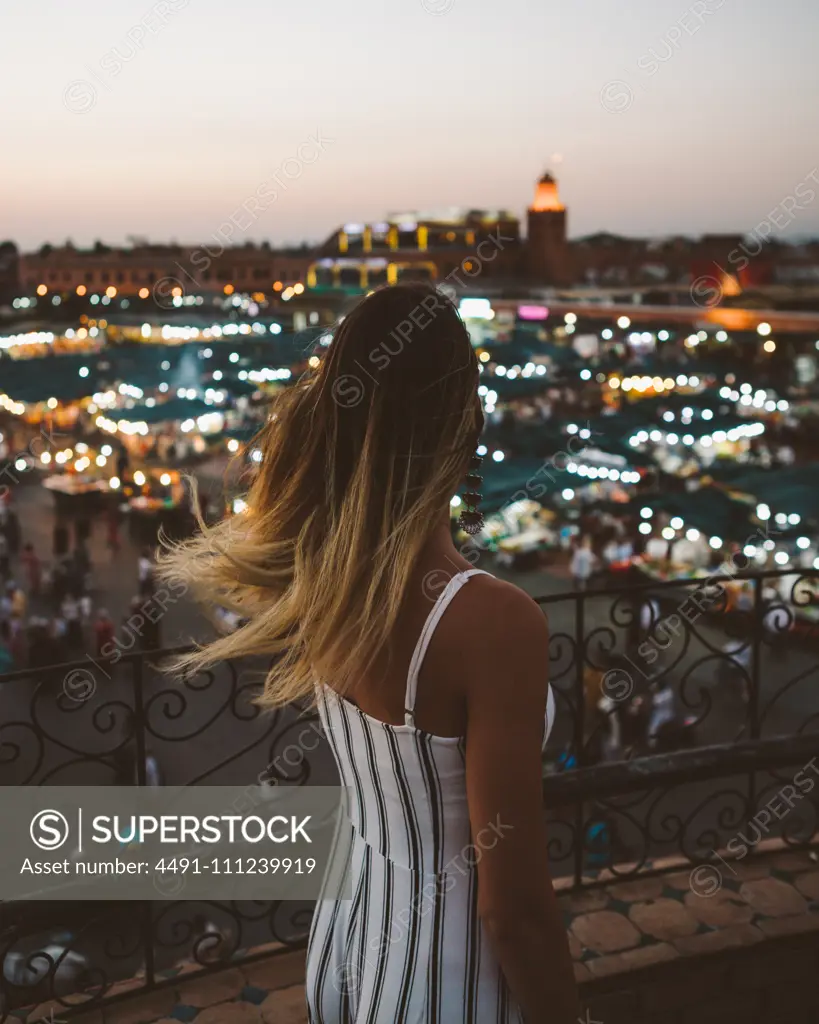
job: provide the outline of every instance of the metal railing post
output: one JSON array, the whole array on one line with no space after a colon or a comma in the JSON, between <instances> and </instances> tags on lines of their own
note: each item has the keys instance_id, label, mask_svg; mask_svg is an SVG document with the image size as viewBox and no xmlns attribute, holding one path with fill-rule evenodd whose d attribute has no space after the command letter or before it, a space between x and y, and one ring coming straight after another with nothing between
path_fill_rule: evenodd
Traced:
<instances>
[{"instance_id":1,"label":"metal railing post","mask_svg":"<svg viewBox=\"0 0 819 1024\"><path fill-rule=\"evenodd\" d=\"M748 721L749 735L751 739L758 739L760 734L759 710L760 686L760 653L763 624L762 603L762 588L763 578L756 577L753 581L754 598L752 632L751 683L748 707Z\"/></svg>"},{"instance_id":2,"label":"metal railing post","mask_svg":"<svg viewBox=\"0 0 819 1024\"><path fill-rule=\"evenodd\" d=\"M748 705L748 719L747 726L750 739L755 740L759 739L760 731L759 713L761 676L760 666L761 638L763 625L762 604L762 586L764 577L758 577L753 580L753 590L754 594L751 645L751 681ZM756 814L756 772L751 770L748 777L748 798L747 811L749 820Z\"/></svg>"},{"instance_id":3,"label":"metal railing post","mask_svg":"<svg viewBox=\"0 0 819 1024\"><path fill-rule=\"evenodd\" d=\"M137 786L144 787L147 783L147 747L145 733L144 694L144 680L143 676L144 654L140 654L133 662L134 724L134 736L137 764ZM153 920L152 903L147 901L142 903L140 926L145 966L145 987L150 990L155 986L156 978L153 938Z\"/></svg>"},{"instance_id":4,"label":"metal railing post","mask_svg":"<svg viewBox=\"0 0 819 1024\"><path fill-rule=\"evenodd\" d=\"M585 596L580 592L575 599L575 682L576 700L575 733L574 740L578 767L585 766L585 733L586 715L584 678ZM574 883L577 888L581 885L585 850L584 807L583 800L578 800L575 807L575 838Z\"/></svg>"}]
</instances>

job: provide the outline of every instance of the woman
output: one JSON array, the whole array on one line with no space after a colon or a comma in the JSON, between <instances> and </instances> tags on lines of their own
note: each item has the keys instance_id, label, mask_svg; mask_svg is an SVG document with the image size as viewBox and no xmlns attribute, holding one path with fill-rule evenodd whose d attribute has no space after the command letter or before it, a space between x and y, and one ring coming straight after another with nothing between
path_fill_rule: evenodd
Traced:
<instances>
[{"instance_id":1,"label":"woman","mask_svg":"<svg viewBox=\"0 0 819 1024\"><path fill-rule=\"evenodd\" d=\"M265 685L265 701L273 707L297 699L315 700L352 803L352 900L318 902L309 943L307 989L311 1024L426 1022L575 1024L578 1011L567 941L550 881L541 790L541 748L553 716L547 678L548 630L540 609L517 588L472 568L450 539L449 505L470 469L482 426L476 357L456 309L435 290L415 285L376 290L344 319L315 376L290 389L256 442L264 455L244 512L165 555L161 572L170 580L189 579L201 595L242 615L247 624L184 659L190 668L249 653L277 655ZM464 525L478 526L471 512Z\"/></svg>"},{"instance_id":2,"label":"woman","mask_svg":"<svg viewBox=\"0 0 819 1024\"><path fill-rule=\"evenodd\" d=\"M21 560L26 574L30 596L34 597L39 596L42 583L42 566L41 561L36 552L32 543L29 542L25 544Z\"/></svg>"}]
</instances>

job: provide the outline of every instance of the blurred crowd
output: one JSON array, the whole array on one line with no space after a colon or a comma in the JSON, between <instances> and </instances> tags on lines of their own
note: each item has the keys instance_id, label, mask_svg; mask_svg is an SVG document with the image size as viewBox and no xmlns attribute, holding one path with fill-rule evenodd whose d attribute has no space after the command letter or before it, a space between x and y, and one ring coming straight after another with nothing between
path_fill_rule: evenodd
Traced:
<instances>
[{"instance_id":1,"label":"blurred crowd","mask_svg":"<svg viewBox=\"0 0 819 1024\"><path fill-rule=\"evenodd\" d=\"M103 657L117 635L118 625L106 608L97 604L94 567L89 552L90 521L75 520L72 530L62 524L55 526L52 552L37 551L34 543L25 541L17 510L8 502L0 501L0 675L24 668L33 668L80 659L86 654ZM151 597L154 589L154 565L151 551L146 548L140 553L133 596L122 617L123 624L131 622L143 603ZM140 617L140 628L132 643L140 649L153 650L161 646L161 620L151 622ZM107 545L114 554L119 550L118 533L108 524Z\"/></svg>"}]
</instances>

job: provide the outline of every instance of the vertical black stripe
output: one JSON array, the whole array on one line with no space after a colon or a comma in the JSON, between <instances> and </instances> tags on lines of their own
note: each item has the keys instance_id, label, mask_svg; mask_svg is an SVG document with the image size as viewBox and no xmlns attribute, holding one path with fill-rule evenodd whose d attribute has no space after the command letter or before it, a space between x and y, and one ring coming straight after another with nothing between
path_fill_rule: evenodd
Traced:
<instances>
[{"instance_id":1,"label":"vertical black stripe","mask_svg":"<svg viewBox=\"0 0 819 1024\"><path fill-rule=\"evenodd\" d=\"M362 900L358 928L358 942L355 949L354 974L356 985L353 995L353 1019L358 1020L362 999L366 998L367 994L368 973L367 968L369 962L365 952L366 939L370 930L369 919L370 915L372 880L372 865L373 851L371 846L367 843L364 855L364 876Z\"/></svg>"},{"instance_id":2,"label":"vertical black stripe","mask_svg":"<svg viewBox=\"0 0 819 1024\"><path fill-rule=\"evenodd\" d=\"M328 925L324 937L316 971L315 1009L321 1019L323 1013L324 993L332 947L332 941L339 913L340 904L337 900L333 905Z\"/></svg>"},{"instance_id":3,"label":"vertical black stripe","mask_svg":"<svg viewBox=\"0 0 819 1024\"><path fill-rule=\"evenodd\" d=\"M445 896L443 876L438 875L435 881L435 896L434 901L429 972L429 1024L448 1024L441 1014L442 992L443 987L442 980L444 929L444 908Z\"/></svg>"},{"instance_id":4,"label":"vertical black stripe","mask_svg":"<svg viewBox=\"0 0 819 1024\"><path fill-rule=\"evenodd\" d=\"M390 943L388 933L385 932L385 926L391 922L392 916L394 873L392 861L386 860L383 865L384 874L383 909L378 940L378 956L376 976L374 982L371 1001L365 1024L378 1024L380 1007L388 965Z\"/></svg>"},{"instance_id":5,"label":"vertical black stripe","mask_svg":"<svg viewBox=\"0 0 819 1024\"><path fill-rule=\"evenodd\" d=\"M321 702L319 708L319 712L324 731L339 772L340 780L342 786L349 789L353 788L347 773L347 762L341 755L336 730L333 725L333 717L332 710L327 703L326 688L322 687L321 694Z\"/></svg>"},{"instance_id":6,"label":"vertical black stripe","mask_svg":"<svg viewBox=\"0 0 819 1024\"><path fill-rule=\"evenodd\" d=\"M392 729L386 729L387 742L398 789L407 836L409 866L411 870L419 871L423 868L422 849L422 840L416 818L414 804L411 790L395 734Z\"/></svg>"},{"instance_id":7,"label":"vertical black stripe","mask_svg":"<svg viewBox=\"0 0 819 1024\"><path fill-rule=\"evenodd\" d=\"M442 811L440 790L437 773L430 747L430 738L428 734L418 732L415 737L419 763L422 770L429 806L433 845L430 869L436 873L441 872L443 865L442 822Z\"/></svg>"},{"instance_id":8,"label":"vertical black stripe","mask_svg":"<svg viewBox=\"0 0 819 1024\"><path fill-rule=\"evenodd\" d=\"M477 898L478 894L477 873L474 867L470 873L468 881L465 924L466 934L464 990L464 1023L469 1024L474 1020L477 1012L481 939Z\"/></svg>"},{"instance_id":9,"label":"vertical black stripe","mask_svg":"<svg viewBox=\"0 0 819 1024\"><path fill-rule=\"evenodd\" d=\"M438 1024L441 994L441 974L442 964L441 945L443 934L443 900L441 892L443 864L443 803L440 780L431 746L431 738L429 734L418 734L417 741L420 762L423 770L428 797L433 840L432 863L431 868L434 872L436 885L432 927L429 980L430 1024Z\"/></svg>"},{"instance_id":10,"label":"vertical black stripe","mask_svg":"<svg viewBox=\"0 0 819 1024\"><path fill-rule=\"evenodd\" d=\"M388 856L388 837L387 814L382 785L379 772L375 748L375 742L372 735L371 726L365 717L360 715L365 744L367 762L372 783L372 791L375 797L379 832L379 842L378 849L382 856Z\"/></svg>"},{"instance_id":11,"label":"vertical black stripe","mask_svg":"<svg viewBox=\"0 0 819 1024\"><path fill-rule=\"evenodd\" d=\"M359 921L359 916L366 871L360 868L347 926L347 933L345 938L342 964L337 965L338 976L335 980L340 993L341 1020L346 1022L350 1017L350 990L349 979L358 980L354 972L358 970L360 965L351 963L351 957Z\"/></svg>"},{"instance_id":12,"label":"vertical black stripe","mask_svg":"<svg viewBox=\"0 0 819 1024\"><path fill-rule=\"evenodd\" d=\"M350 765L354 778L354 788L356 793L359 815L357 826L362 835L366 835L366 804L361 779L354 754L350 725L348 717L348 705L343 701L339 699L337 705L341 722L346 748L347 761Z\"/></svg>"},{"instance_id":13,"label":"vertical black stripe","mask_svg":"<svg viewBox=\"0 0 819 1024\"><path fill-rule=\"evenodd\" d=\"M420 917L418 913L419 900L423 878L423 831L416 817L415 805L404 762L395 732L391 729L386 729L388 741L398 784L404 816L410 842L410 864L409 877L411 882L410 911L410 926L406 947L395 1020L400 1021L406 1017L413 982L417 965Z\"/></svg>"},{"instance_id":14,"label":"vertical black stripe","mask_svg":"<svg viewBox=\"0 0 819 1024\"><path fill-rule=\"evenodd\" d=\"M407 874L411 881L410 916L410 928L407 941L401 984L396 1008L395 1022L406 1021L409 1006L411 993L417 966L419 941L419 925L420 917L418 911L423 876L420 872L411 871Z\"/></svg>"}]
</instances>

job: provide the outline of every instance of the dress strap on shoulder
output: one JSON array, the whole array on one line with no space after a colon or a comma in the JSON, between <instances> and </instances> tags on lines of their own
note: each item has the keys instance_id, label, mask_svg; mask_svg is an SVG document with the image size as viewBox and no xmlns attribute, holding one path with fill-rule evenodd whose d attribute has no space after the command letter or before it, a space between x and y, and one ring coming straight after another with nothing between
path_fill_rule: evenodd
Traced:
<instances>
[{"instance_id":1,"label":"dress strap on shoulder","mask_svg":"<svg viewBox=\"0 0 819 1024\"><path fill-rule=\"evenodd\" d=\"M450 603L461 588L474 575L491 575L484 570L478 569L471 569L456 574L452 576L438 597L425 622L412 656L408 673L405 697L405 725L414 727L414 711L417 693L418 677L432 636L439 622Z\"/></svg>"}]
</instances>

